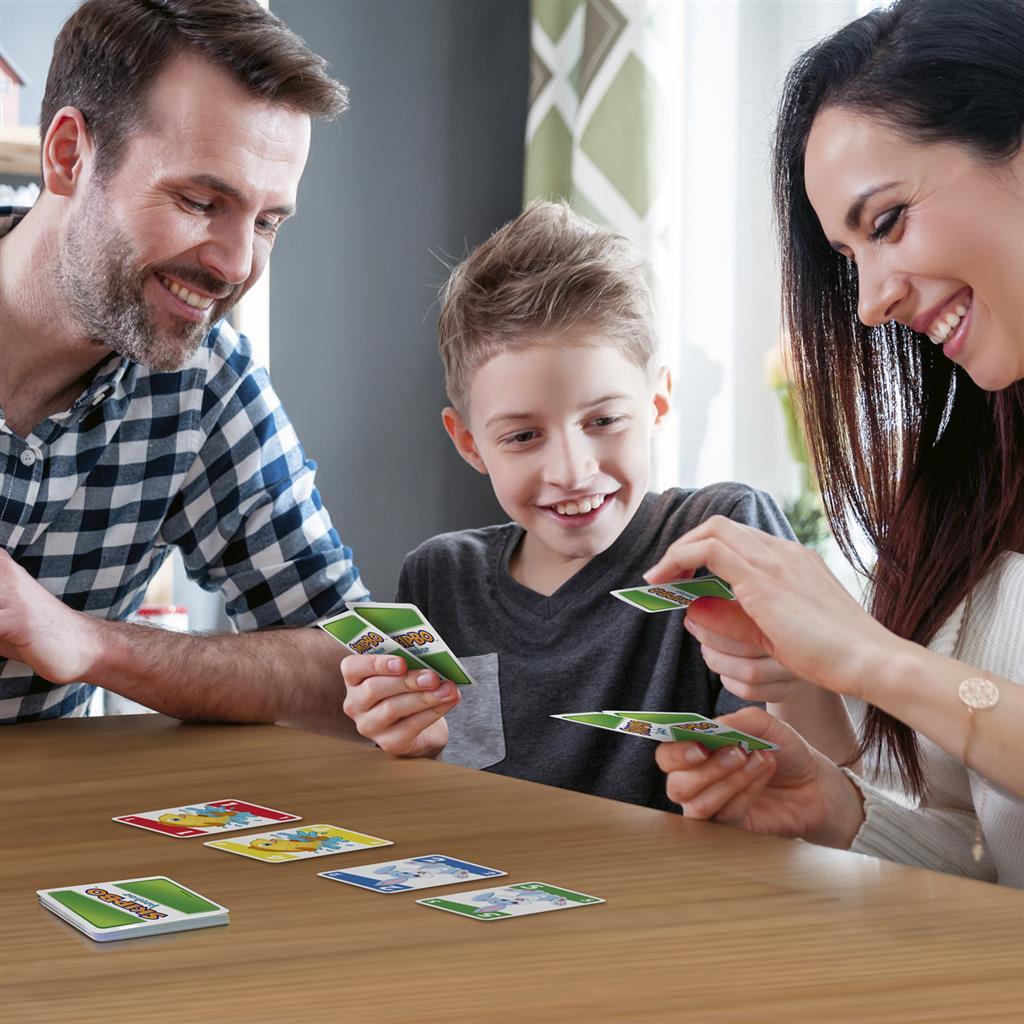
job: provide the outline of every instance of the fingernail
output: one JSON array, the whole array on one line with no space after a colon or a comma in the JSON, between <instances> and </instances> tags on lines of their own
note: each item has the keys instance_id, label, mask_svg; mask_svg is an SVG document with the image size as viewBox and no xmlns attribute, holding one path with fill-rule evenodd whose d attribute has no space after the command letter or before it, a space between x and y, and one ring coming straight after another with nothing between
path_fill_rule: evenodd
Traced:
<instances>
[{"instance_id":1,"label":"fingernail","mask_svg":"<svg viewBox=\"0 0 1024 1024\"><path fill-rule=\"evenodd\" d=\"M390 658L387 663L389 672L396 673L401 671L404 667L404 662L398 658Z\"/></svg>"},{"instance_id":2,"label":"fingernail","mask_svg":"<svg viewBox=\"0 0 1024 1024\"><path fill-rule=\"evenodd\" d=\"M416 684L421 688L429 688L433 683L433 674L429 672L421 672L416 678Z\"/></svg>"},{"instance_id":3,"label":"fingernail","mask_svg":"<svg viewBox=\"0 0 1024 1024\"><path fill-rule=\"evenodd\" d=\"M755 751L748 757L747 762L744 766L743 771L751 773L755 773L763 766L764 760L763 756L760 751Z\"/></svg>"},{"instance_id":4,"label":"fingernail","mask_svg":"<svg viewBox=\"0 0 1024 1024\"><path fill-rule=\"evenodd\" d=\"M733 766L738 766L746 760L746 756L739 746L732 744L722 756L722 760L726 765Z\"/></svg>"},{"instance_id":5,"label":"fingernail","mask_svg":"<svg viewBox=\"0 0 1024 1024\"><path fill-rule=\"evenodd\" d=\"M439 703L447 701L453 698L455 694L455 686L449 682L443 682L431 696Z\"/></svg>"},{"instance_id":6,"label":"fingernail","mask_svg":"<svg viewBox=\"0 0 1024 1024\"><path fill-rule=\"evenodd\" d=\"M684 760L687 764L696 765L705 761L709 755L707 751L700 745L692 745L685 750L684 755Z\"/></svg>"}]
</instances>

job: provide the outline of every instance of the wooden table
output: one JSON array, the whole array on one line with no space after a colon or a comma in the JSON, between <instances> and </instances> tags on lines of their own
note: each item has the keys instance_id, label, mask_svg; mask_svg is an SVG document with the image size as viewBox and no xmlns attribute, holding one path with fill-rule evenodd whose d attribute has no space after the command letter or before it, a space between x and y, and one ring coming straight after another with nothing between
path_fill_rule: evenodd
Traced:
<instances>
[{"instance_id":1,"label":"wooden table","mask_svg":"<svg viewBox=\"0 0 1024 1024\"><path fill-rule=\"evenodd\" d=\"M1020 1023L1024 1018L1024 893L699 822L664 813L427 761L396 760L368 747L278 727L182 725L156 715L25 724L2 732L2 1021L18 1022L343 1022L616 1022L879 1022ZM602 896L606 905L484 924L417 905L414 894L383 895L316 878L317 871L379 860L440 852L506 869L509 882L540 880ZM395 840L386 850L272 866L114 823L114 815L228 797L255 802ZM106 944L92 942L37 904L35 889L164 873L231 908L229 926Z\"/></svg>"}]
</instances>

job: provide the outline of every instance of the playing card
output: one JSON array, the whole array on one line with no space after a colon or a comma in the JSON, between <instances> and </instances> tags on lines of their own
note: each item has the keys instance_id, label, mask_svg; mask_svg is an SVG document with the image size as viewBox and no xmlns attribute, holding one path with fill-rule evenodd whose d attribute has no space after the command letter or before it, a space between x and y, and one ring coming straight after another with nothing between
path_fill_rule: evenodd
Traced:
<instances>
[{"instance_id":1,"label":"playing card","mask_svg":"<svg viewBox=\"0 0 1024 1024\"><path fill-rule=\"evenodd\" d=\"M232 799L222 799L183 806L116 817L111 820L178 838L185 838L207 835L301 820L300 816Z\"/></svg>"},{"instance_id":2,"label":"playing card","mask_svg":"<svg viewBox=\"0 0 1024 1024\"><path fill-rule=\"evenodd\" d=\"M455 859L439 854L433 854L409 859L360 866L345 870L337 870L318 873L322 877L383 893L405 892L439 886L450 885L507 875L505 871Z\"/></svg>"},{"instance_id":3,"label":"playing card","mask_svg":"<svg viewBox=\"0 0 1024 1024\"><path fill-rule=\"evenodd\" d=\"M392 841L351 831L342 827L326 824L316 824L290 830L269 831L240 838L211 841L203 844L217 849L270 863L281 863L330 855L360 851L375 847L393 845Z\"/></svg>"},{"instance_id":4,"label":"playing card","mask_svg":"<svg viewBox=\"0 0 1024 1024\"><path fill-rule=\"evenodd\" d=\"M576 908L606 902L600 898L539 882L528 882L446 896L427 898L415 901L420 904L478 920L492 920L524 916L551 911Z\"/></svg>"},{"instance_id":5,"label":"playing card","mask_svg":"<svg viewBox=\"0 0 1024 1024\"><path fill-rule=\"evenodd\" d=\"M414 604L363 602L350 605L350 611L354 612L378 631L382 632L417 660L457 685L470 685L474 682L468 672L420 610Z\"/></svg>"},{"instance_id":6,"label":"playing card","mask_svg":"<svg viewBox=\"0 0 1024 1024\"><path fill-rule=\"evenodd\" d=\"M36 892L42 905L97 942L220 925L228 923L228 910L169 878L157 876L40 890Z\"/></svg>"},{"instance_id":7,"label":"playing card","mask_svg":"<svg viewBox=\"0 0 1024 1024\"><path fill-rule=\"evenodd\" d=\"M714 575L708 575L699 578L654 585L648 585L611 591L611 595L642 611L649 613L686 609L695 600L701 597L717 597L735 601L735 596L727 582Z\"/></svg>"},{"instance_id":8,"label":"playing card","mask_svg":"<svg viewBox=\"0 0 1024 1024\"><path fill-rule=\"evenodd\" d=\"M729 745L737 745L746 751L778 749L777 745L713 721L695 713L673 712L637 712L603 711L555 715L551 717L575 723L660 741L695 741L712 750Z\"/></svg>"},{"instance_id":9,"label":"playing card","mask_svg":"<svg viewBox=\"0 0 1024 1024\"><path fill-rule=\"evenodd\" d=\"M319 622L316 624L356 654L373 654L394 655L402 658L410 670L424 669L428 667L398 643L367 622L354 611L348 611Z\"/></svg>"}]
</instances>

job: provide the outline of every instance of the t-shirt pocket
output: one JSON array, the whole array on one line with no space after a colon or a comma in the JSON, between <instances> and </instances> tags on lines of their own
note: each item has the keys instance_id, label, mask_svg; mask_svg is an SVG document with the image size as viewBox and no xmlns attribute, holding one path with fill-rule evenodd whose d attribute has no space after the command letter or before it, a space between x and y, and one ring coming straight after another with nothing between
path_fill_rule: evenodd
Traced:
<instances>
[{"instance_id":1,"label":"t-shirt pocket","mask_svg":"<svg viewBox=\"0 0 1024 1024\"><path fill-rule=\"evenodd\" d=\"M505 739L503 729L497 652L483 655L459 658L476 682L460 689L461 702L446 716L449 729L449 740L438 760L470 768L485 769L498 763L506 757Z\"/></svg>"}]
</instances>

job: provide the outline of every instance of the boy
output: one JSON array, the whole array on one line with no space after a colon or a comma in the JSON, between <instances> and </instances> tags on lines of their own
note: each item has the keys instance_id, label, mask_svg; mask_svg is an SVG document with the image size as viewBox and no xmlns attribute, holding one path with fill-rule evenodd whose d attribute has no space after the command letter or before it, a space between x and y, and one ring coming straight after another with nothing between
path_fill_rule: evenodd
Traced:
<instances>
[{"instance_id":1,"label":"boy","mask_svg":"<svg viewBox=\"0 0 1024 1024\"><path fill-rule=\"evenodd\" d=\"M663 809L672 809L650 743L550 719L551 714L600 709L680 710L718 716L743 706L704 665L697 642L681 627L678 614L644 614L611 597L609 591L635 584L674 539L715 513L791 538L792 534L771 498L740 484L721 484L699 490L647 493L651 441L670 410L669 372L657 368L650 300L642 263L623 238L585 222L564 205L540 202L498 231L455 269L444 291L439 332L450 405L441 416L458 454L489 478L512 523L436 536L408 555L403 567L396 600L413 602L423 611L478 682L460 692L431 672L405 674L400 659L352 655L341 664L347 687L345 707L360 732L394 755L435 756L464 765Z\"/></svg>"}]
</instances>

